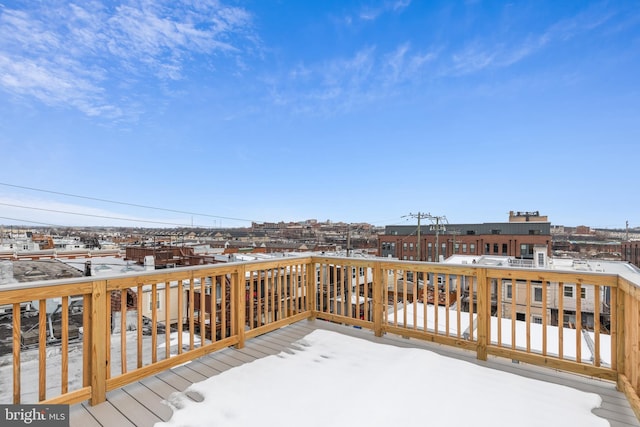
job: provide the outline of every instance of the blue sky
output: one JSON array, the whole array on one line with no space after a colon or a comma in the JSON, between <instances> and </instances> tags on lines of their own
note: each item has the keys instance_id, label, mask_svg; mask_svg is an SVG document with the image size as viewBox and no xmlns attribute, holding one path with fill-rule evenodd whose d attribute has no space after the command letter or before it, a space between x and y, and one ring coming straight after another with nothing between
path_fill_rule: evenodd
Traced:
<instances>
[{"instance_id":1,"label":"blue sky","mask_svg":"<svg viewBox=\"0 0 640 427\"><path fill-rule=\"evenodd\" d=\"M0 2L0 224L19 224L169 226L173 224L208 226L247 226L253 221L326 220L384 224L406 223L405 215L419 211L446 216L450 223L504 222L510 211L539 211L555 225L606 227L640 226L640 200L637 196L640 115L640 3L634 1L464 1L166 1Z\"/></svg>"}]
</instances>

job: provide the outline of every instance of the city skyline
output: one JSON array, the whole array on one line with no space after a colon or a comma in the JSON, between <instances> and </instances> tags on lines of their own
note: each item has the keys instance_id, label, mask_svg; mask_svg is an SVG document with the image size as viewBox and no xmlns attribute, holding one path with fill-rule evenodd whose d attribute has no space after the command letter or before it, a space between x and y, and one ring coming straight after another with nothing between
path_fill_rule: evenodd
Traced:
<instances>
[{"instance_id":1,"label":"city skyline","mask_svg":"<svg viewBox=\"0 0 640 427\"><path fill-rule=\"evenodd\" d=\"M254 222L299 221L312 218L340 222L367 222L377 226L407 223L406 215L420 210L447 217L450 223L507 222L509 211L540 211L554 225L617 229L640 226L640 202L633 195L639 134L640 4L633 2L428 2L402 0L359 2L138 2L72 4L61 1L46 3L7 3L0 7L0 148L4 162L0 176L0 224L70 225L247 227Z\"/></svg>"}]
</instances>

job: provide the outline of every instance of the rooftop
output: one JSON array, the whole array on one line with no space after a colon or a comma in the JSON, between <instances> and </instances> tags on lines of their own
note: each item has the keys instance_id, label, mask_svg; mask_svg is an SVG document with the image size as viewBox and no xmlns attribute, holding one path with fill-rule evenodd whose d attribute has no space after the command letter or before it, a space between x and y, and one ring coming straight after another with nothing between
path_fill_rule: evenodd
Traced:
<instances>
[{"instance_id":1,"label":"rooftop","mask_svg":"<svg viewBox=\"0 0 640 427\"><path fill-rule=\"evenodd\" d=\"M302 345L293 343L317 329L327 329L379 343L430 350L489 369L505 371L599 394L603 403L594 413L607 419L613 426L637 425L640 412L637 336L637 319L640 315L639 277L634 269L620 274L586 269L517 268L501 265L495 257L476 260L476 264L409 262L378 258L335 257L324 254L303 254L299 256L122 274L2 285L0 292L3 304L0 383L9 385L0 390L0 403L71 403L73 425L148 425L169 419L172 411L161 401L178 391L199 400L187 387L230 368L275 353L296 351ZM396 377L398 390L415 372L409 364L392 363L382 372L370 374ZM362 383L344 373L345 380L335 379L335 387L357 393ZM28 318L13 315L26 301L39 311L28 311ZM495 370L485 381L470 381L466 388L491 385ZM388 400L384 392L397 389L388 385L375 396ZM470 400L493 394L481 388ZM457 368L440 368L446 376L456 374ZM527 397L533 407L542 392ZM425 393L432 392L429 381L424 381ZM464 378L453 381L465 388ZM397 408L397 401L382 400ZM245 384L252 384L253 374L248 376ZM183 396L175 402L189 403ZM488 407L505 409L492 403Z\"/></svg>"},{"instance_id":2,"label":"rooftop","mask_svg":"<svg viewBox=\"0 0 640 427\"><path fill-rule=\"evenodd\" d=\"M301 407L299 402L276 382L270 381L271 393L258 400L251 399L260 388L260 374L255 374L257 367L267 369L265 365L256 366L250 371L244 370L246 366L275 355L288 356L300 351L300 341L315 331L332 331L347 337L359 338L371 343L389 345L396 348L425 350L447 358L461 375L469 375L468 365L473 365L485 371L485 380L500 383L501 375L513 375L502 391L513 394L512 381L538 380L547 385L559 385L568 389L557 391L565 398L550 405L548 399L532 396L528 402L531 407L544 408L555 415L554 408L569 406L569 393L581 392L598 395L602 400L592 412L613 427L640 426L623 393L616 390L613 383L523 364L516 364L500 358L491 358L485 362L479 362L472 353L419 340L403 338L392 334L377 337L370 331L318 320L312 321L304 320L249 340L243 349L228 348L133 383L108 393L106 402L93 406L84 403L75 405L71 408L72 425L93 426L152 426L156 423L171 421L174 411L167 402L177 405L192 414L183 414L168 425L186 419L192 423L203 417L197 405L190 406L189 402L206 402L207 423L223 412L228 417L233 416L233 406L223 403L225 395L207 396L208 389L215 385L209 379L223 384L242 383L237 392L243 394L243 399L232 397L244 406L251 405L253 411L245 411L243 418L236 411L233 425L245 425L240 421L283 417L285 413L278 410L284 402L290 402L283 423L306 411L319 410L318 418L327 411L334 413L335 405L326 406L322 400L307 398L316 394L305 386L305 376L295 375L299 370L293 365L287 370L287 359L282 367L283 382L293 374L307 404ZM364 380L351 365L346 376L336 365L337 372L326 380L335 382L332 395L340 401L342 425L357 425L365 415L363 411L374 414L375 420L367 425L386 425L384 407L390 409L396 422L409 412L417 425L424 425L424 420L412 411L411 391L416 390L416 366L399 365L396 361L381 372L371 372L370 380L380 387L362 388ZM470 391L477 390L477 384L454 381L456 372L450 372L448 386L439 392L440 397L425 398L430 389L421 384L422 395L415 393L420 400L420 413L431 419L443 416L443 411L452 394L456 395L454 406L477 407L483 405L485 409L473 412L475 420L492 419L495 425L501 425L498 420L513 417L507 398L495 402L496 394L484 395L492 401L485 401L480 393L470 401L461 402L465 390ZM468 425L468 417L461 417L461 413L445 411L446 425ZM571 407L573 420L590 415L588 408L581 411ZM392 389L404 395L400 404L384 393ZM380 405L357 403L376 396L382 400ZM313 383L307 386L327 393L326 384ZM519 418L512 418L514 424L525 425L526 419ZM343 391L352 396L344 401L338 399ZM580 425L600 425L597 418L590 424L583 421ZM540 417L528 418L539 426ZM516 383L523 394L526 388L520 383ZM345 354L335 348L334 356ZM234 377L229 377L233 370L239 370ZM311 425L313 420L307 420L304 425ZM437 376L432 376L431 383L436 381ZM226 391L234 394L227 385Z\"/></svg>"}]
</instances>

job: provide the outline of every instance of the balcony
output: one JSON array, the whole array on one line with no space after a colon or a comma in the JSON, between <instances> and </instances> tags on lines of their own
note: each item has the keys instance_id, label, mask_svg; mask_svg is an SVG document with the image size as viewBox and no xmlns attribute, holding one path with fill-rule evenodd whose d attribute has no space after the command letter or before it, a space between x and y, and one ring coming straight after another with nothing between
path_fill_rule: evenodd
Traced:
<instances>
[{"instance_id":1,"label":"balcony","mask_svg":"<svg viewBox=\"0 0 640 427\"><path fill-rule=\"evenodd\" d=\"M108 278L81 278L0 287L0 305L5 308L5 333L0 335L0 360L13 359L13 363L0 364L0 403L70 403L72 425L148 425L170 418L171 410L161 402L168 394L234 366L283 350L316 327L396 345L424 348L486 366L594 392L603 396L603 406L596 411L613 425L638 425L640 377L638 345L639 284L634 278L599 273L500 268L313 256L266 261L183 268ZM421 289L435 283L427 302ZM29 316L28 305L39 309Z\"/></svg>"}]
</instances>

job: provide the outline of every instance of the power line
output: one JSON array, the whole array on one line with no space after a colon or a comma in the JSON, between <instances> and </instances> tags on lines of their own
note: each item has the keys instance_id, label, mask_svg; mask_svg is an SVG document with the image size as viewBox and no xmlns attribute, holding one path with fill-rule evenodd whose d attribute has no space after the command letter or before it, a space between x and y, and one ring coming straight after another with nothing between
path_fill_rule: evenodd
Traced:
<instances>
[{"instance_id":1,"label":"power line","mask_svg":"<svg viewBox=\"0 0 640 427\"><path fill-rule=\"evenodd\" d=\"M171 225L183 227L193 227L193 225L166 222L147 220L131 219L129 218L90 214L73 212L42 208L3 203L0 203L0 205L5 206L49 212L91 217L126 221L157 224L167 225ZM200 227L205 227L203 226L197 226Z\"/></svg>"},{"instance_id":2,"label":"power line","mask_svg":"<svg viewBox=\"0 0 640 427\"><path fill-rule=\"evenodd\" d=\"M430 229L435 231L435 261L439 263L439 235L440 231L445 231L445 228L443 222L448 222L445 216L435 216L428 213L423 213L419 212L416 214L410 213L402 217L408 217L417 218L418 223L417 230L417 255L419 261L421 261L420 239L421 223L421 219L427 219L431 220L432 224L430 225Z\"/></svg>"},{"instance_id":3,"label":"power line","mask_svg":"<svg viewBox=\"0 0 640 427\"><path fill-rule=\"evenodd\" d=\"M421 229L420 231L421 226L420 223L422 218L430 218L431 216L432 215L418 212L417 214L409 213L407 216L414 218L417 218L417 255L418 261L422 261L421 256L420 235Z\"/></svg>"},{"instance_id":4,"label":"power line","mask_svg":"<svg viewBox=\"0 0 640 427\"><path fill-rule=\"evenodd\" d=\"M436 257L435 261L439 263L439 231L446 231L444 224L441 223L442 220L448 223L446 216L434 216L430 214L427 214L429 219L432 221L431 229L435 229L435 257Z\"/></svg>"},{"instance_id":5,"label":"power line","mask_svg":"<svg viewBox=\"0 0 640 427\"><path fill-rule=\"evenodd\" d=\"M47 223L35 221L26 220L0 216L0 219L4 219L14 221L20 222L24 222L36 224L44 225L61 228L65 227L63 226Z\"/></svg>"},{"instance_id":6,"label":"power line","mask_svg":"<svg viewBox=\"0 0 640 427\"><path fill-rule=\"evenodd\" d=\"M164 208L150 206L118 201L79 195L49 190L40 189L36 188L0 182L0 185L16 188L65 196L83 199L103 202L122 205L142 208L177 213L201 216L214 218L248 222L252 222L254 220L222 216L200 213Z\"/></svg>"},{"instance_id":7,"label":"power line","mask_svg":"<svg viewBox=\"0 0 640 427\"><path fill-rule=\"evenodd\" d=\"M399 217L393 217L395 218L392 218L381 220L367 222L373 225L379 224L382 223L388 224L391 221L399 219L397 218ZM400 218L404 218L404 216L401 216Z\"/></svg>"},{"instance_id":8,"label":"power line","mask_svg":"<svg viewBox=\"0 0 640 427\"><path fill-rule=\"evenodd\" d=\"M249 222L270 222L249 219L224 216L173 209L152 206L99 198L68 193L8 183L0 182L0 185L3 186L33 191L52 194L81 199L97 201L101 202L147 209L183 214L236 221ZM105 216L100 216L70 212L56 211L51 212L69 213L75 215L93 216L102 218L153 223L170 225L187 226L193 226L193 224L189 225L150 221L137 220ZM373 225L390 221L398 217L384 220L368 222ZM53 224L41 223L44 225L58 226ZM37 221L23 221L26 222L38 223ZM28 209L39 209L37 208L25 207ZM210 226L199 226L208 228ZM11 218L4 218L7 219L16 220Z\"/></svg>"}]
</instances>

